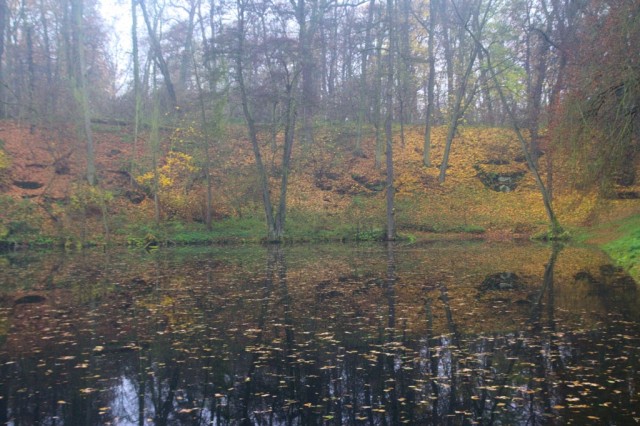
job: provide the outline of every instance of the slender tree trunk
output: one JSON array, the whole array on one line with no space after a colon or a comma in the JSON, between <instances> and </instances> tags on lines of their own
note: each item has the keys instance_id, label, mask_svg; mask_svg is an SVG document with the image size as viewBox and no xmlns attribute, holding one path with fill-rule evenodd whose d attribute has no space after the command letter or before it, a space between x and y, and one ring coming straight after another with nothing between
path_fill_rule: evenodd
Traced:
<instances>
[{"instance_id":1,"label":"slender tree trunk","mask_svg":"<svg viewBox=\"0 0 640 426\"><path fill-rule=\"evenodd\" d=\"M474 45L464 74L460 76L456 93L456 98L453 106L451 110L451 120L446 142L444 155L442 163L440 167L439 182L443 183L445 179L448 163L448 159L453 138L456 134L459 121L462 117L474 98L476 90L476 85L470 91L467 86L477 58L481 50L480 46ZM481 2L476 3L473 10L467 15L463 16L454 1L452 3L460 24L460 45L462 45L465 39L464 35L465 31L470 31L468 27L470 20L479 35L481 34L491 9L491 0L489 1L481 18ZM461 53L461 57L464 57L464 53Z\"/></svg>"},{"instance_id":2,"label":"slender tree trunk","mask_svg":"<svg viewBox=\"0 0 640 426\"><path fill-rule=\"evenodd\" d=\"M6 0L0 0L0 83L5 81L4 57L5 49L5 40L7 23L7 19L8 9ZM6 118L7 114L5 103L5 91L4 84L0 84L0 118Z\"/></svg>"},{"instance_id":3,"label":"slender tree trunk","mask_svg":"<svg viewBox=\"0 0 640 426\"><path fill-rule=\"evenodd\" d=\"M492 64L490 53L482 44L478 38L471 30L465 28L473 38L478 48L484 52L487 63L488 70L494 83L503 107L510 119L519 141L530 170L534 177L539 190L542 196L545 209L549 221L551 238L554 239L559 237L564 232L558 220L553 209L550 195L539 173L535 162L529 151L528 145L520 129L515 114L509 105L503 90L498 79L497 74Z\"/></svg>"},{"instance_id":4,"label":"slender tree trunk","mask_svg":"<svg viewBox=\"0 0 640 426\"><path fill-rule=\"evenodd\" d=\"M210 135L208 129L209 127L207 122L204 95L195 57L193 54L193 49L191 48L194 73L198 94L201 118L201 131L203 138L201 147L202 147L204 159L202 169L205 175L206 190L205 209L205 222L207 230L210 231L212 227L212 213L213 207L212 194L211 161L209 149L209 145Z\"/></svg>"},{"instance_id":5,"label":"slender tree trunk","mask_svg":"<svg viewBox=\"0 0 640 426\"><path fill-rule=\"evenodd\" d=\"M491 126L495 126L495 118L492 97L489 82L490 82L490 78L487 74L486 68L482 67L480 74L480 87L482 92L483 100L485 104L486 110L486 114L483 120L487 125ZM478 60L480 64L484 64L485 62L484 58L481 50L478 54Z\"/></svg>"},{"instance_id":6,"label":"slender tree trunk","mask_svg":"<svg viewBox=\"0 0 640 426\"><path fill-rule=\"evenodd\" d=\"M540 148L539 135L539 125L541 110L543 84L546 78L546 58L549 47L545 40L540 40L539 48L537 50L534 58L535 62L530 71L531 75L530 79L531 81L529 93L529 122L531 155L534 163L538 164L538 160Z\"/></svg>"},{"instance_id":7,"label":"slender tree trunk","mask_svg":"<svg viewBox=\"0 0 640 426\"><path fill-rule=\"evenodd\" d=\"M465 73L462 77L456 92L456 98L451 110L449 129L447 135L443 159L440 167L439 182L443 183L445 180L449 156L453 139L457 131L458 124L469 104L468 100L463 107L463 102L467 93L467 89L468 81L472 71L478 51L475 47L467 65Z\"/></svg>"},{"instance_id":8,"label":"slender tree trunk","mask_svg":"<svg viewBox=\"0 0 640 426\"><path fill-rule=\"evenodd\" d=\"M284 236L284 230L286 222L286 204L291 155L294 141L294 137L296 118L297 113L293 91L295 84L295 76L294 81L289 83L287 89L287 101L285 123L284 147L282 163L282 173L280 195L277 213L276 214L276 240L281 241Z\"/></svg>"},{"instance_id":9,"label":"slender tree trunk","mask_svg":"<svg viewBox=\"0 0 640 426\"><path fill-rule=\"evenodd\" d=\"M133 144L131 156L130 171L130 185L134 182L135 167L137 159L137 148L139 133L139 127L141 119L141 98L140 75L140 70L138 46L137 21L137 0L131 0L131 7L132 25L131 29L132 43L133 79L134 99L134 125Z\"/></svg>"},{"instance_id":10,"label":"slender tree trunk","mask_svg":"<svg viewBox=\"0 0 640 426\"><path fill-rule=\"evenodd\" d=\"M381 97L382 81L384 66L382 58L382 50L383 38L382 34L379 33L376 47L377 63L376 67L375 84L373 88L374 92L373 104L373 116L375 131L375 167L377 168L381 167L384 149L384 145L382 137L382 127L381 120L382 116L381 111Z\"/></svg>"},{"instance_id":11,"label":"slender tree trunk","mask_svg":"<svg viewBox=\"0 0 640 426\"><path fill-rule=\"evenodd\" d=\"M42 29L43 45L46 64L45 63L46 71L47 89L46 89L43 109L41 114L45 117L48 117L51 112L54 111L53 78L53 70L51 46L49 31L49 24L46 15L47 10L43 0L41 0L40 5L41 21ZM0 75L0 81L4 80ZM0 57L0 63L1 61L1 55Z\"/></svg>"},{"instance_id":12,"label":"slender tree trunk","mask_svg":"<svg viewBox=\"0 0 640 426\"><path fill-rule=\"evenodd\" d=\"M302 77L301 106L303 137L304 141L308 144L313 144L314 139L313 132L313 118L317 101L315 69L315 61L313 55L312 45L315 32L318 26L319 12L317 1L313 3L313 7L310 11L310 17L307 21L307 0L298 0L295 3L295 17L299 27L298 37L299 49L299 59L301 66Z\"/></svg>"},{"instance_id":13,"label":"slender tree trunk","mask_svg":"<svg viewBox=\"0 0 640 426\"><path fill-rule=\"evenodd\" d=\"M150 142L152 153L153 182L154 204L154 219L156 224L160 224L160 210L159 187L159 178L158 161L160 146L160 138L159 134L160 122L160 114L159 101L156 86L154 82L154 99L150 135ZM155 68L154 66L153 78L155 81Z\"/></svg>"},{"instance_id":14,"label":"slender tree trunk","mask_svg":"<svg viewBox=\"0 0 640 426\"><path fill-rule=\"evenodd\" d=\"M423 164L427 167L431 167L431 138L433 117L434 105L435 68L435 30L437 3L438 0L430 0L429 7L429 21L428 50L429 72L427 87L427 105L426 110L423 155Z\"/></svg>"},{"instance_id":15,"label":"slender tree trunk","mask_svg":"<svg viewBox=\"0 0 640 426\"><path fill-rule=\"evenodd\" d=\"M197 3L193 2L190 6L187 24L186 35L184 45L184 49L181 60L179 78L179 87L184 93L189 77L189 65L193 63L193 39L195 24L195 16Z\"/></svg>"},{"instance_id":16,"label":"slender tree trunk","mask_svg":"<svg viewBox=\"0 0 640 426\"><path fill-rule=\"evenodd\" d=\"M28 84L28 115L30 123L30 132L33 133L35 128L36 110L34 101L35 91L35 65L34 60L33 37L33 27L31 24L27 24L25 30L27 41L27 62Z\"/></svg>"},{"instance_id":17,"label":"slender tree trunk","mask_svg":"<svg viewBox=\"0 0 640 426\"><path fill-rule=\"evenodd\" d=\"M245 21L244 10L245 6L241 0L237 0L238 14L238 46L236 54L236 67L238 87L240 92L243 112L247 126L250 140L252 145L254 156L259 177L267 226L267 238L271 241L275 241L277 237L270 194L268 178L262 158L257 136L257 131L254 119L249 107L249 102L244 77L244 63Z\"/></svg>"},{"instance_id":18,"label":"slender tree trunk","mask_svg":"<svg viewBox=\"0 0 640 426\"><path fill-rule=\"evenodd\" d=\"M362 155L362 136L365 117L365 113L367 109L367 76L369 52L372 44L371 39L371 29L373 22L375 4L375 0L369 0L368 15L365 33L364 48L361 57L360 94L359 100L358 115L357 132L355 150L356 155Z\"/></svg>"},{"instance_id":19,"label":"slender tree trunk","mask_svg":"<svg viewBox=\"0 0 640 426\"><path fill-rule=\"evenodd\" d=\"M171 77L169 69L162 52L161 46L153 26L145 4L145 0L138 0L138 4L140 5L148 32L149 38L151 45L151 50L156 63L162 75L172 109L174 109L178 105L174 86Z\"/></svg>"},{"instance_id":20,"label":"slender tree trunk","mask_svg":"<svg viewBox=\"0 0 640 426\"><path fill-rule=\"evenodd\" d=\"M391 241L396 240L395 208L394 203L395 192L394 181L393 147L392 132L393 108L394 67L395 22L394 5L394 0L387 0L388 35L389 39L389 50L387 60L387 82L385 96L386 115L385 122L386 150L386 211L387 221L386 240Z\"/></svg>"},{"instance_id":21,"label":"slender tree trunk","mask_svg":"<svg viewBox=\"0 0 640 426\"><path fill-rule=\"evenodd\" d=\"M77 70L76 97L78 106L81 110L83 124L86 141L87 168L86 172L87 180L91 186L96 185L95 154L93 136L91 126L90 108L88 98L88 93L85 72L86 66L85 62L84 41L83 6L83 0L71 0L71 6L76 40L75 44L76 50L75 54L77 62Z\"/></svg>"},{"instance_id":22,"label":"slender tree trunk","mask_svg":"<svg viewBox=\"0 0 640 426\"><path fill-rule=\"evenodd\" d=\"M446 65L447 87L447 109L451 109L454 90L454 59L453 57L454 53L451 47L450 33L449 16L447 9L447 0L439 1L440 8L441 8L439 16L443 31L442 36L442 41Z\"/></svg>"}]
</instances>

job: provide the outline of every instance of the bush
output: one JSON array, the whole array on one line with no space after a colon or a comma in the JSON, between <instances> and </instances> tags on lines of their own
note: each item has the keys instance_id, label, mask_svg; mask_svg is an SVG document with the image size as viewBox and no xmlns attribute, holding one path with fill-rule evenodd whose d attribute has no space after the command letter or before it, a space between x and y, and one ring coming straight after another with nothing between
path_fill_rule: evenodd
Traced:
<instances>
[{"instance_id":1,"label":"bush","mask_svg":"<svg viewBox=\"0 0 640 426\"><path fill-rule=\"evenodd\" d=\"M8 186L10 182L10 173L11 161L8 155L2 148L3 143L0 143L0 188Z\"/></svg>"},{"instance_id":2,"label":"bush","mask_svg":"<svg viewBox=\"0 0 640 426\"><path fill-rule=\"evenodd\" d=\"M35 204L28 200L18 200L6 195L0 195L0 241L11 243L26 243L33 242L39 235L42 224L42 219Z\"/></svg>"}]
</instances>

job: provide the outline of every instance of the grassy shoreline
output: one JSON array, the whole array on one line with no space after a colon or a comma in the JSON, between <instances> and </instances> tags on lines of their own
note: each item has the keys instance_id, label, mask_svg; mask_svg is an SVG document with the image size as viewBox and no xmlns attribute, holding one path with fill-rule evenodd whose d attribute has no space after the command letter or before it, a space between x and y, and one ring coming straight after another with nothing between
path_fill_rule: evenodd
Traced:
<instances>
[{"instance_id":1,"label":"grassy shoreline","mask_svg":"<svg viewBox=\"0 0 640 426\"><path fill-rule=\"evenodd\" d=\"M0 253L15 250L38 250L54 248L77 250L89 247L112 246L125 246L142 248L194 246L265 244L266 238L262 221L257 218L246 218L241 220L233 219L216 222L212 230L207 231L203 224L186 224L178 222L171 222L160 225L130 225L119 229L107 238L103 235L96 234L86 241L72 240L67 237L33 234L22 240L0 240ZM604 224L588 227L577 227L572 229L572 242L597 247L607 253L617 265L625 269L640 284L640 215L633 215ZM533 240L534 233L519 233L509 229L497 230L487 230L476 226L427 229L417 229L411 226L400 226L399 231L399 242L416 244L443 241L492 241ZM383 228L375 226L364 227L341 223L332 228L326 227L315 227L299 223L292 223L283 244L380 242L385 238Z\"/></svg>"},{"instance_id":2,"label":"grassy shoreline","mask_svg":"<svg viewBox=\"0 0 640 426\"><path fill-rule=\"evenodd\" d=\"M588 228L582 228L576 232L576 240L581 243L598 247L608 254L617 265L623 268L640 284L640 215L634 215L604 224Z\"/></svg>"}]
</instances>

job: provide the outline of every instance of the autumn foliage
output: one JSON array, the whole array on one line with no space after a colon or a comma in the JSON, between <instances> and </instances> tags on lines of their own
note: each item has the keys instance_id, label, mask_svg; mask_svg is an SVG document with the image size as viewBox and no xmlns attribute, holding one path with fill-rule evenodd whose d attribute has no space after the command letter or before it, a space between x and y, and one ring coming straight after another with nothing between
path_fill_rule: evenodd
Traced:
<instances>
[{"instance_id":1,"label":"autumn foliage","mask_svg":"<svg viewBox=\"0 0 640 426\"><path fill-rule=\"evenodd\" d=\"M513 133L509 129L464 127L454 141L447 181L439 185L437 167L424 167L421 162L421 128L407 126L403 146L398 129L395 133L397 203L396 212L400 233L407 235L437 235L443 233L468 233L503 238L532 235L545 229L545 218L541 198L523 160ZM4 186L3 203L8 206L8 197L28 199L33 211L33 227L49 235L88 241L101 241L106 228L116 240L126 238L133 224L153 223L153 172L148 151L141 147L136 157L137 171L132 180L127 171L132 147L128 128L106 127L97 132L99 193L87 192L81 197L78 184L83 180L83 151L73 137L60 137L54 145L40 131L29 136L29 129L6 121L2 136L5 141L3 155L10 160L9 184ZM289 199L291 238L307 239L319 234L332 238L366 238L384 228L384 172L374 166L375 141L372 133L364 139L363 155L354 155L350 128L320 127L313 148L298 144L294 150ZM215 220L232 228L239 219L256 218L257 228L244 238L262 239L261 207L251 148L242 129L231 127L224 139L211 146ZM198 153L192 145L198 135L180 127L164 132L161 157L158 163L158 190L163 222L176 221L196 225L204 219L204 182ZM571 180L571 157L555 154L555 205L562 222L574 226L593 222L601 212L607 212L608 218L616 211L625 216L639 207L636 200L605 200L595 192L576 189ZM276 188L280 164L276 151L282 139L278 136L273 147L265 143L266 160ZM445 127L434 130L433 156L436 166L442 155ZM497 183L512 175L519 176L513 187L496 188L485 185L481 178L488 175ZM15 219L9 212L19 210L7 208L1 219L5 227ZM38 185L19 187L23 181L34 181ZM547 160L544 154L540 160L543 170ZM22 142L24 137L30 141L28 149ZM66 166L60 171L62 156ZM78 234L79 224L84 234Z\"/></svg>"}]
</instances>

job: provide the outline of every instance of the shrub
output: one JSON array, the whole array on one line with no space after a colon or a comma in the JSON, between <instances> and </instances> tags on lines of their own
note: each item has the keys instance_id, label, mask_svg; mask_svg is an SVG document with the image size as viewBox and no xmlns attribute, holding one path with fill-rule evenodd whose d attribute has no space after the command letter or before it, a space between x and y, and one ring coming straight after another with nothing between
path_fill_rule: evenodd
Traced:
<instances>
[{"instance_id":1,"label":"shrub","mask_svg":"<svg viewBox=\"0 0 640 426\"><path fill-rule=\"evenodd\" d=\"M11 161L9 156L2 148L2 144L0 144L0 188L4 187L8 185L10 181L10 173Z\"/></svg>"},{"instance_id":2,"label":"shrub","mask_svg":"<svg viewBox=\"0 0 640 426\"><path fill-rule=\"evenodd\" d=\"M19 200L6 195L0 195L0 241L16 243L21 242L28 242L34 239L38 234L42 225L42 219L35 204L28 200Z\"/></svg>"}]
</instances>

